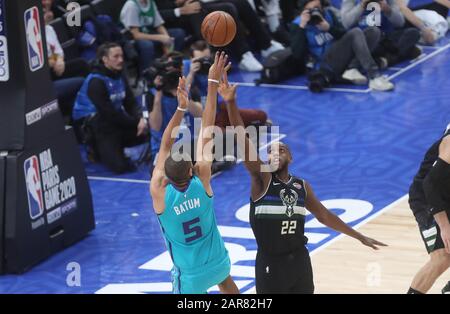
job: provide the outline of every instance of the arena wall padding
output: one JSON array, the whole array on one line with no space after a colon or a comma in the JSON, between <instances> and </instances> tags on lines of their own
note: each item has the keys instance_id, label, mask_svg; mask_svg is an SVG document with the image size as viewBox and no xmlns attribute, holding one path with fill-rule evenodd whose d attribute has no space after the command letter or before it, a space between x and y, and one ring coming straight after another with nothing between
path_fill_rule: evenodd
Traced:
<instances>
[{"instance_id":1,"label":"arena wall padding","mask_svg":"<svg viewBox=\"0 0 450 314\"><path fill-rule=\"evenodd\" d=\"M45 25L42 14L41 0L0 0L0 152L7 151L6 157L1 159L0 186L0 241L0 274L9 273L23 273L37 263L86 236L95 226L91 193L73 130L65 127L58 105L49 72L45 34Z\"/></svg>"},{"instance_id":2,"label":"arena wall padding","mask_svg":"<svg viewBox=\"0 0 450 314\"><path fill-rule=\"evenodd\" d=\"M6 261L4 267L6 273L22 273L49 256L85 237L87 233L95 228L90 188L88 184L83 165L78 157L79 152L76 146L72 129L68 129L64 133L49 139L42 140L35 149L25 152L15 153L8 155L6 172L7 182L6 191L7 199L5 209L5 251ZM35 177L40 185L40 192L41 197L39 201L34 198L29 178ZM29 167L35 160L38 165L38 170ZM65 164L71 167L60 167Z\"/></svg>"},{"instance_id":3,"label":"arena wall padding","mask_svg":"<svg viewBox=\"0 0 450 314\"><path fill-rule=\"evenodd\" d=\"M4 157L0 156L0 274L3 273L4 257L3 253L4 243L4 217L5 211L4 213L5 203L5 179L6 181L5 173L6 161Z\"/></svg>"}]
</instances>

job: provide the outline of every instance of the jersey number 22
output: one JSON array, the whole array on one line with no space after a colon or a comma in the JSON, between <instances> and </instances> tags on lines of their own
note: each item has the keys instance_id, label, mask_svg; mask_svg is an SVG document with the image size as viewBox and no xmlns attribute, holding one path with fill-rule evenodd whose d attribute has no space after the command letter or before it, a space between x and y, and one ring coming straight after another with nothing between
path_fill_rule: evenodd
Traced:
<instances>
[{"instance_id":1,"label":"jersey number 22","mask_svg":"<svg viewBox=\"0 0 450 314\"><path fill-rule=\"evenodd\" d=\"M297 225L297 221L295 220L291 220L293 221L282 221L281 234L281 235L290 234L295 234Z\"/></svg>"}]
</instances>

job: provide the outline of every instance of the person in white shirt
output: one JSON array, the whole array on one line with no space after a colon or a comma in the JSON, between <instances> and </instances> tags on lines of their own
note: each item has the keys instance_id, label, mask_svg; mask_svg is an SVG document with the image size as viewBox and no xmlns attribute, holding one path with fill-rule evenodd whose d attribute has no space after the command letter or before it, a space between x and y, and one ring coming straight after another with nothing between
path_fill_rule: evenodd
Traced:
<instances>
[{"instance_id":1,"label":"person in white shirt","mask_svg":"<svg viewBox=\"0 0 450 314\"><path fill-rule=\"evenodd\" d=\"M154 0L128 0L122 8L120 16L120 20L124 27L132 33L133 37L136 41L136 45L139 55L139 66L141 73L147 69L155 58L156 53L155 48L161 48L164 56L174 50L178 51L182 51L184 46L184 42L186 35L184 30L180 28L174 28L166 29L164 22L160 14L157 6Z\"/></svg>"},{"instance_id":2,"label":"person in white shirt","mask_svg":"<svg viewBox=\"0 0 450 314\"><path fill-rule=\"evenodd\" d=\"M450 0L441 0L431 1L427 4L415 7L409 7L409 0L396 0L401 11L405 17L408 26L413 26L419 29L421 33L421 41L425 44L432 45L436 42L439 37L435 30L430 24L426 23L416 15L414 11L423 10L428 10L433 11L437 13L443 17L443 22L447 18L450 6Z\"/></svg>"}]
</instances>

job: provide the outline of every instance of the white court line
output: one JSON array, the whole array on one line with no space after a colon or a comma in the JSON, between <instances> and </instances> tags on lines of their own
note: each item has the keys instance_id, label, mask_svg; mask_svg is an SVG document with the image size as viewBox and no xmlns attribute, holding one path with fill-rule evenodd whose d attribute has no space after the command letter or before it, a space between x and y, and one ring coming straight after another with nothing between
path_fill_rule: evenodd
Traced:
<instances>
[{"instance_id":1,"label":"white court line","mask_svg":"<svg viewBox=\"0 0 450 314\"><path fill-rule=\"evenodd\" d=\"M371 215L356 225L352 227L352 228L356 230L379 216L384 213L390 210L394 207L408 198L408 193L400 198L388 205L382 209ZM343 233L340 234L316 249L311 252L310 255L313 256L327 247L340 239L345 236Z\"/></svg>"},{"instance_id":2,"label":"white court line","mask_svg":"<svg viewBox=\"0 0 450 314\"><path fill-rule=\"evenodd\" d=\"M92 176L88 176L88 180L107 181L117 182L132 183L144 184L148 184L151 182L148 180L139 180L135 179L117 178L108 177ZM277 138L273 139L266 144L260 147L260 150L264 149L271 144L276 141L279 141L286 137L286 134L278 134ZM216 177L222 173L222 171L220 171L216 173L210 178L214 178ZM236 164L240 164L243 160L239 159Z\"/></svg>"},{"instance_id":3,"label":"white court line","mask_svg":"<svg viewBox=\"0 0 450 314\"><path fill-rule=\"evenodd\" d=\"M391 80L411 69L420 64L426 61L440 53L450 48L450 43L442 47L436 48L436 50L422 58L419 59L408 66L402 69L393 67L389 69L398 69L400 70L386 79ZM238 82L234 82L231 84L236 84L240 86L251 87L260 87L275 88L295 90L308 90L308 86L301 86L277 84L261 84ZM373 90L369 88L363 90L343 88L327 88L326 91L332 91L354 93L368 93Z\"/></svg>"},{"instance_id":4,"label":"white court line","mask_svg":"<svg viewBox=\"0 0 450 314\"><path fill-rule=\"evenodd\" d=\"M254 83L236 82L230 82L233 84L237 84L238 86L253 87L257 87L278 88L282 89L299 90L308 90L310 89L306 86L289 85L277 84L260 84L258 85ZM340 88L327 88L324 90L331 91L343 92L356 93L366 93L370 90L369 89L359 90L360 89Z\"/></svg>"},{"instance_id":5,"label":"white court line","mask_svg":"<svg viewBox=\"0 0 450 314\"><path fill-rule=\"evenodd\" d=\"M417 46L423 50L429 49L434 50L440 49L442 47L436 46L429 46L423 45L419 45Z\"/></svg>"},{"instance_id":6,"label":"white court line","mask_svg":"<svg viewBox=\"0 0 450 314\"><path fill-rule=\"evenodd\" d=\"M109 181L118 182L135 183L144 184L148 184L151 182L147 180L128 179L122 178L100 177L98 176L88 176L88 179L90 180Z\"/></svg>"},{"instance_id":7,"label":"white court line","mask_svg":"<svg viewBox=\"0 0 450 314\"><path fill-rule=\"evenodd\" d=\"M382 209L371 215L356 225L352 227L352 228L356 230L379 216L384 213L390 210L394 207L408 198L408 193L400 198L388 205ZM346 235L345 235L341 233L342 234L340 234L316 249L311 252L310 251L310 256L312 256L318 253L326 248ZM255 287L251 287L251 288L243 292L245 294L255 294L256 292ZM314 270L314 266L313 264L313 268Z\"/></svg>"},{"instance_id":8,"label":"white court line","mask_svg":"<svg viewBox=\"0 0 450 314\"><path fill-rule=\"evenodd\" d=\"M420 64L426 61L440 53L450 48L450 43L440 48L429 54L423 58L422 58L396 73L388 77L388 80L391 80L402 74Z\"/></svg>"}]
</instances>

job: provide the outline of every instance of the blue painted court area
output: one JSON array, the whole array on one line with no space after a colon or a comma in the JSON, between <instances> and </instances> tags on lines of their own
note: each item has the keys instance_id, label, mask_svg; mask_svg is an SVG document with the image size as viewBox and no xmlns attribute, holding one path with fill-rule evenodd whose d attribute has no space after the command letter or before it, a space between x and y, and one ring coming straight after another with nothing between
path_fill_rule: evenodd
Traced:
<instances>
[{"instance_id":1,"label":"blue painted court area","mask_svg":"<svg viewBox=\"0 0 450 314\"><path fill-rule=\"evenodd\" d=\"M376 93L345 85L317 96L304 89L305 78L292 79L283 84L282 88L271 86L254 87L249 84L239 87L239 102L241 107L258 107L267 111L274 124L280 126L280 134L274 134L269 141L282 137L290 145L294 158L290 173L308 179L321 201L353 226L371 218L387 206L405 195L427 147L437 139L450 121L450 47L447 39L439 47L424 48L425 55L413 63L408 62L388 71L397 87L393 93ZM153 212L148 190L148 169L144 166L136 173L117 177L97 165L87 165L94 200L97 227L86 239L47 260L23 275L0 277L0 293L154 293L171 291L170 274L171 264L156 216ZM250 180L243 166L238 164L232 169L215 177L213 181L217 219L232 260L232 275L242 292L252 291L254 284L254 264L256 246L248 221L248 209ZM308 217L306 232L310 240L308 247L312 253L336 237L336 233L320 225L313 217ZM236 73L231 77L235 81L252 83L253 76ZM73 285L72 271L81 270L81 286ZM355 242L355 251L367 249ZM350 271L342 265L342 271Z\"/></svg>"}]
</instances>

